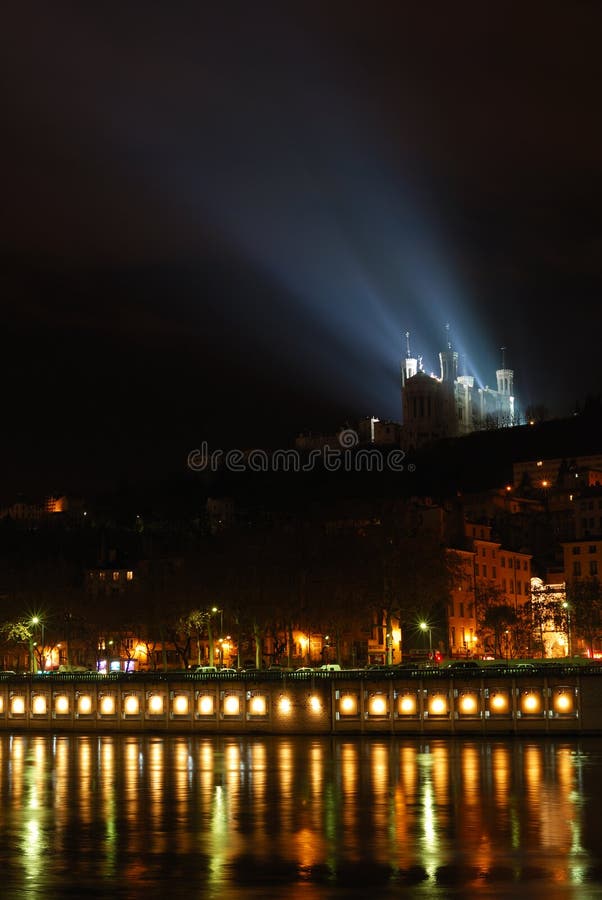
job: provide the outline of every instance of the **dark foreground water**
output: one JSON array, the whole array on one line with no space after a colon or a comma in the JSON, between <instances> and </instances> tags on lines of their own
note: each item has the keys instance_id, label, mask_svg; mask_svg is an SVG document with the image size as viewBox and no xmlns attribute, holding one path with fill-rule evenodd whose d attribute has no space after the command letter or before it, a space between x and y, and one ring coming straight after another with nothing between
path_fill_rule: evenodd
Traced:
<instances>
[{"instance_id":1,"label":"dark foreground water","mask_svg":"<svg viewBox=\"0 0 602 900\"><path fill-rule=\"evenodd\" d=\"M105 736L5 734L0 736L0 897L224 898L427 897L558 897L577 898L602 897L602 739L471 740L459 739Z\"/></svg>"}]
</instances>

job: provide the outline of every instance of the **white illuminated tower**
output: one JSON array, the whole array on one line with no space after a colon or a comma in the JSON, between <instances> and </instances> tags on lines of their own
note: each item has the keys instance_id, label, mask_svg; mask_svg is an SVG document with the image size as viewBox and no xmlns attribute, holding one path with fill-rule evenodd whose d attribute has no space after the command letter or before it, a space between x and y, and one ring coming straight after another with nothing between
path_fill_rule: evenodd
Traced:
<instances>
[{"instance_id":1,"label":"white illuminated tower","mask_svg":"<svg viewBox=\"0 0 602 900\"><path fill-rule=\"evenodd\" d=\"M405 331L406 349L406 355L401 367L401 378L402 388L404 387L407 380L412 377L415 376L418 370L418 359L413 357L412 357L410 349L410 331Z\"/></svg>"}]
</instances>

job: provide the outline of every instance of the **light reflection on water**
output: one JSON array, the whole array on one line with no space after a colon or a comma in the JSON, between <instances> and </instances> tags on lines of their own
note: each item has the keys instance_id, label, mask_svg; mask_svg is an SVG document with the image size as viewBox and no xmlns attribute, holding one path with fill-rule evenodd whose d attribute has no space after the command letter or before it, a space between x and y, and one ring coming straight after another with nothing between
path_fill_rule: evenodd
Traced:
<instances>
[{"instance_id":1,"label":"light reflection on water","mask_svg":"<svg viewBox=\"0 0 602 900\"><path fill-rule=\"evenodd\" d=\"M371 892L382 898L409 891L415 897L445 897L478 893L488 896L602 897L602 741L595 738L495 740L351 738L64 735L28 735L0 735L0 850L3 867L1 896L54 897L264 897L323 898Z\"/></svg>"}]
</instances>

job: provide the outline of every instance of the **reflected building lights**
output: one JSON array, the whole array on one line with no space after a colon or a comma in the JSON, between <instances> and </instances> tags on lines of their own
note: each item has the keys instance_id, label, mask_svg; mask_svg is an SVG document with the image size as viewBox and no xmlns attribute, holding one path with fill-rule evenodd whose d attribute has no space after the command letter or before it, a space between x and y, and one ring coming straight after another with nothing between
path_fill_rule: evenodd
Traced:
<instances>
[{"instance_id":1,"label":"reflected building lights","mask_svg":"<svg viewBox=\"0 0 602 900\"><path fill-rule=\"evenodd\" d=\"M582 836L583 798L591 788L591 770L583 775L573 739L462 739L456 742L430 735L365 737L315 737L250 738L231 735L138 735L132 732L119 735L8 734L0 738L0 787L6 816L18 830L24 874L45 881L53 844L63 847L75 814L81 825L98 830L102 821L103 842L95 856L98 878L134 877L142 853L200 855L213 861L202 874L205 884L226 894L234 864L250 853L260 866L290 859L302 878L311 878L311 868L329 878L343 859L366 859L404 871L420 866L435 884L441 867L449 863L450 835L461 837L464 857L485 878L512 853L520 853L521 865L539 864L542 850L556 861L551 876L561 886L587 884L590 847ZM125 838L136 859L124 867L123 850ZM550 708L562 689L550 689Z\"/></svg>"}]
</instances>

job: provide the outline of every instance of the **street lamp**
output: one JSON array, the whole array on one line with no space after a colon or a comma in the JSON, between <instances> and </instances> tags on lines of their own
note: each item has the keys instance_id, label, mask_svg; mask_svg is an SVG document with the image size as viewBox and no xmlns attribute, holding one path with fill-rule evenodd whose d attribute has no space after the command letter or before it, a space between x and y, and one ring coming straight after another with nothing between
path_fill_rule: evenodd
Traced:
<instances>
[{"instance_id":1,"label":"street lamp","mask_svg":"<svg viewBox=\"0 0 602 900\"><path fill-rule=\"evenodd\" d=\"M565 601L562 604L563 609L566 611L567 629L567 647L569 659L572 655L571 626L570 607L569 603Z\"/></svg>"},{"instance_id":2,"label":"street lamp","mask_svg":"<svg viewBox=\"0 0 602 900\"><path fill-rule=\"evenodd\" d=\"M40 656L43 670L45 670L45 654L44 631L44 621L39 616L34 615L29 623L36 629L39 624L41 631L41 645ZM30 669L32 673L36 671L34 656L34 648L36 645L33 641L33 633L30 636Z\"/></svg>"},{"instance_id":3,"label":"street lamp","mask_svg":"<svg viewBox=\"0 0 602 900\"><path fill-rule=\"evenodd\" d=\"M212 606L212 613L215 614L219 612L220 614L220 637L223 637L223 609L218 608L214 606L213 608Z\"/></svg>"},{"instance_id":4,"label":"street lamp","mask_svg":"<svg viewBox=\"0 0 602 900\"><path fill-rule=\"evenodd\" d=\"M420 621L419 624L420 629L424 632L428 631L429 643L429 651L432 652L432 627L425 621Z\"/></svg>"}]
</instances>

